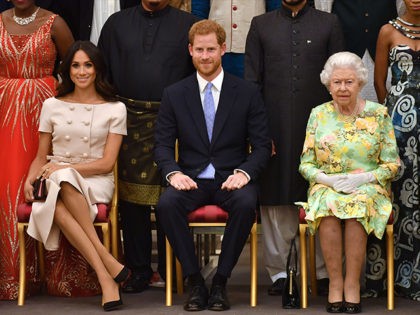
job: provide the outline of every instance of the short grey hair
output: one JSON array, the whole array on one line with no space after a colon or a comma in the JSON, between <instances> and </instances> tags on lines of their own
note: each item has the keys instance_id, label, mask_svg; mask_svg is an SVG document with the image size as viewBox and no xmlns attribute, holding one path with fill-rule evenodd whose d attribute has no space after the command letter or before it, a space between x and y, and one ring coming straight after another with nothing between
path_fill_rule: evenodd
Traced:
<instances>
[{"instance_id":1,"label":"short grey hair","mask_svg":"<svg viewBox=\"0 0 420 315\"><path fill-rule=\"evenodd\" d=\"M338 68L352 68L356 72L356 76L362 88L367 83L368 77L368 70L364 65L361 58L357 55L347 51L336 53L330 56L325 64L323 69L320 75L321 82L329 89L331 78L333 71Z\"/></svg>"}]
</instances>

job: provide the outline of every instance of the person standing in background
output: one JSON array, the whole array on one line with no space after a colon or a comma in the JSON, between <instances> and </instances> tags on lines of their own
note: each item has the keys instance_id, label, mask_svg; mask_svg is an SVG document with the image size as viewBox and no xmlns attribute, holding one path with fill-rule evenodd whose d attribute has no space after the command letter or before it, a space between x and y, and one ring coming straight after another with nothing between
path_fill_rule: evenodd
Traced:
<instances>
[{"instance_id":1,"label":"person standing in background","mask_svg":"<svg viewBox=\"0 0 420 315\"><path fill-rule=\"evenodd\" d=\"M235 0L231 1L219 0L191 0L191 13L201 18L214 20L222 26L226 32L226 52L222 58L222 62L224 70L239 77L243 78L244 66L244 56L246 39L249 29L251 21L253 17L278 8L280 5L280 0L256 0L252 1L246 0Z\"/></svg>"},{"instance_id":2,"label":"person standing in background","mask_svg":"<svg viewBox=\"0 0 420 315\"><path fill-rule=\"evenodd\" d=\"M420 201L419 178L419 150L420 130L419 126L420 108L420 23L419 0L404 0L406 8L404 13L381 28L377 43L375 70L375 86L379 101L384 102L388 109L395 131L402 166L397 178L392 186L394 197L393 204L395 212L394 221L394 236L395 292L399 295L415 300L420 301L420 216L419 205ZM367 282L368 294L373 295L381 294L386 286L385 267L383 263L385 256L384 248L378 245L372 248L369 275L371 281ZM386 84L389 67L391 71L391 86L387 91Z\"/></svg>"},{"instance_id":3,"label":"person standing in background","mask_svg":"<svg viewBox=\"0 0 420 315\"><path fill-rule=\"evenodd\" d=\"M19 251L17 229L17 206L24 201L23 190L24 181L31 162L36 154L38 146L38 131L39 117L43 101L55 95L57 80L52 76L56 58L62 59L73 41L72 35L64 20L51 12L38 7L33 0L19 1L11 0L12 8L2 12L0 16L0 139L1 146L0 155L0 271L0 299L16 299L18 291ZM37 277L34 259L27 258L31 265L27 278L32 285ZM36 53L42 50L42 54Z\"/></svg>"},{"instance_id":4,"label":"person standing in background","mask_svg":"<svg viewBox=\"0 0 420 315\"><path fill-rule=\"evenodd\" d=\"M188 50L188 30L199 19L188 13L169 6L169 0L141 0L137 6L113 14L106 22L102 29L98 46L103 51L108 67L110 80L116 87L120 100L126 104L128 114L127 119L128 136L124 138L119 157L120 212L124 242L125 262L132 271L132 276L123 287L123 292L131 293L140 292L148 288L153 272L151 265L151 250L152 246L151 227L151 207L156 205L162 191L161 178L153 158L154 136L154 127L161 100L163 89L167 86L178 81L195 71ZM158 235L158 272L165 279L165 241L157 221Z\"/></svg>"},{"instance_id":5,"label":"person standing in background","mask_svg":"<svg viewBox=\"0 0 420 315\"><path fill-rule=\"evenodd\" d=\"M245 59L245 79L255 82L261 87L268 113L270 132L272 139L272 155L268 167L262 174L260 202L261 206L261 220L264 233L263 240L265 264L273 283L268 292L271 295L281 295L286 277L286 261L291 240L295 237L298 227L298 213L294 202L306 199L307 184L298 171L300 156L305 136L306 125L311 109L315 106L329 100L329 95L319 80L319 74L329 56L344 49L344 39L338 19L335 15L316 10L309 5L306 0L283 0L280 9L253 18L246 42ZM317 279L326 279L319 282L320 292L324 294L328 291L327 273L321 255L317 255Z\"/></svg>"},{"instance_id":6,"label":"person standing in background","mask_svg":"<svg viewBox=\"0 0 420 315\"><path fill-rule=\"evenodd\" d=\"M345 39L345 50L355 53L362 59L369 72L368 82L361 92L361 95L366 99L376 101L377 99L373 84L373 73L376 50L376 43L380 27L397 16L396 0L371 0L367 1L363 0L315 0L315 7L326 12L331 12L337 15L341 23Z\"/></svg>"}]
</instances>

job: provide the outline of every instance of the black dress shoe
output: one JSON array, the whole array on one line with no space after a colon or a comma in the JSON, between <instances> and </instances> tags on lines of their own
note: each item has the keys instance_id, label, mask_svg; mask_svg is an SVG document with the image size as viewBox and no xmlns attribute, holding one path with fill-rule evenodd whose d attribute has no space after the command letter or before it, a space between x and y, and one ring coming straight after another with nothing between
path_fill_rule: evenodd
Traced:
<instances>
[{"instance_id":1,"label":"black dress shoe","mask_svg":"<svg viewBox=\"0 0 420 315\"><path fill-rule=\"evenodd\" d=\"M361 313L362 309L361 307L361 303L358 303L344 302L343 306L344 308L344 313L352 314Z\"/></svg>"},{"instance_id":2,"label":"black dress shoe","mask_svg":"<svg viewBox=\"0 0 420 315\"><path fill-rule=\"evenodd\" d=\"M326 307L326 311L329 313L343 313L344 311L343 302L341 301L337 302L332 302L334 303L327 302Z\"/></svg>"},{"instance_id":3,"label":"black dress shoe","mask_svg":"<svg viewBox=\"0 0 420 315\"><path fill-rule=\"evenodd\" d=\"M120 308L123 304L121 297L121 293L119 290L119 300L110 301L103 304L103 307L104 311L111 311Z\"/></svg>"},{"instance_id":4,"label":"black dress shoe","mask_svg":"<svg viewBox=\"0 0 420 315\"><path fill-rule=\"evenodd\" d=\"M132 274L130 278L124 283L122 287L122 291L125 293L139 293L149 288L149 285L150 279L146 279L142 276L137 274Z\"/></svg>"},{"instance_id":5,"label":"black dress shoe","mask_svg":"<svg viewBox=\"0 0 420 315\"><path fill-rule=\"evenodd\" d=\"M116 283L120 283L124 282L128 278L130 274L130 270L125 266L123 268L114 279L114 280Z\"/></svg>"},{"instance_id":6,"label":"black dress shoe","mask_svg":"<svg viewBox=\"0 0 420 315\"><path fill-rule=\"evenodd\" d=\"M278 296L282 295L283 291L284 284L286 279L284 278L279 278L274 282L268 290L268 294L274 296Z\"/></svg>"},{"instance_id":7,"label":"black dress shoe","mask_svg":"<svg viewBox=\"0 0 420 315\"><path fill-rule=\"evenodd\" d=\"M329 279L327 278L317 279L317 294L320 296L328 296L329 290Z\"/></svg>"},{"instance_id":8,"label":"black dress shoe","mask_svg":"<svg viewBox=\"0 0 420 315\"><path fill-rule=\"evenodd\" d=\"M230 304L228 298L227 299L226 287L221 285L213 285L210 292L210 296L208 302L208 309L214 311L222 311L230 309Z\"/></svg>"},{"instance_id":9,"label":"black dress shoe","mask_svg":"<svg viewBox=\"0 0 420 315\"><path fill-rule=\"evenodd\" d=\"M189 311L200 311L206 309L208 300L208 292L207 288L203 285L197 285L191 287L190 292L188 299L185 303L184 306L184 310Z\"/></svg>"}]
</instances>

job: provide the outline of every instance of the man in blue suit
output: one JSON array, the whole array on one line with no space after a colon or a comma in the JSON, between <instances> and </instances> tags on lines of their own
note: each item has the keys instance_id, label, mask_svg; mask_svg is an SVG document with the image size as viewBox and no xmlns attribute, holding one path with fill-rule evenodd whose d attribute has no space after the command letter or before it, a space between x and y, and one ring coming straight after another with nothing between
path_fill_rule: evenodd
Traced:
<instances>
[{"instance_id":1,"label":"man in blue suit","mask_svg":"<svg viewBox=\"0 0 420 315\"><path fill-rule=\"evenodd\" d=\"M157 206L157 213L163 229L183 267L184 275L188 276L190 295L183 308L188 311L196 311L206 309L220 311L230 308L226 292L226 284L244 246L255 218L258 191L256 180L268 161L271 151L271 143L268 133L266 112L258 88L251 83L224 72L221 65L221 60L226 48L226 34L222 27L214 21L204 20L194 24L189 33L189 51L197 72L183 80L165 89L155 129L155 159L159 169L169 186L161 196ZM223 239L217 271L213 279L209 297L200 272L192 238L188 228L187 217L188 213L205 204L216 204L228 212L229 216ZM175 159L175 143L178 139L178 163Z\"/></svg>"}]
</instances>

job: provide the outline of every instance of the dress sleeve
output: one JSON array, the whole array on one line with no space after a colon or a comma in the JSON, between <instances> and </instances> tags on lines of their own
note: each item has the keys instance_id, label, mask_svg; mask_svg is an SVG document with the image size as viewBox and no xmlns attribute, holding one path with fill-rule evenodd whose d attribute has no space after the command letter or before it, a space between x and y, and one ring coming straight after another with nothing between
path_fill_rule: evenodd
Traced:
<instances>
[{"instance_id":1,"label":"dress sleeve","mask_svg":"<svg viewBox=\"0 0 420 315\"><path fill-rule=\"evenodd\" d=\"M121 102L117 102L115 105L113 113L111 120L109 131L111 133L119 134L123 135L127 135L127 114L125 105Z\"/></svg>"},{"instance_id":2,"label":"dress sleeve","mask_svg":"<svg viewBox=\"0 0 420 315\"><path fill-rule=\"evenodd\" d=\"M378 163L378 168L372 171L372 173L380 184L384 186L393 178L397 175L400 165L400 159L398 153L394 131L392 123L390 118L385 107L381 106L381 117L382 115L381 124L380 151Z\"/></svg>"},{"instance_id":3,"label":"dress sleeve","mask_svg":"<svg viewBox=\"0 0 420 315\"><path fill-rule=\"evenodd\" d=\"M41 112L40 116L39 129L38 127L39 132L53 133L53 126L51 122L51 117L53 113L53 107L51 103L52 99L48 99L44 101Z\"/></svg>"},{"instance_id":4,"label":"dress sleeve","mask_svg":"<svg viewBox=\"0 0 420 315\"><path fill-rule=\"evenodd\" d=\"M315 181L316 175L320 172L316 158L315 147L315 133L318 126L317 119L317 114L314 108L311 112L308 122L306 130L306 135L301 156L299 171L305 179L311 183Z\"/></svg>"}]
</instances>

